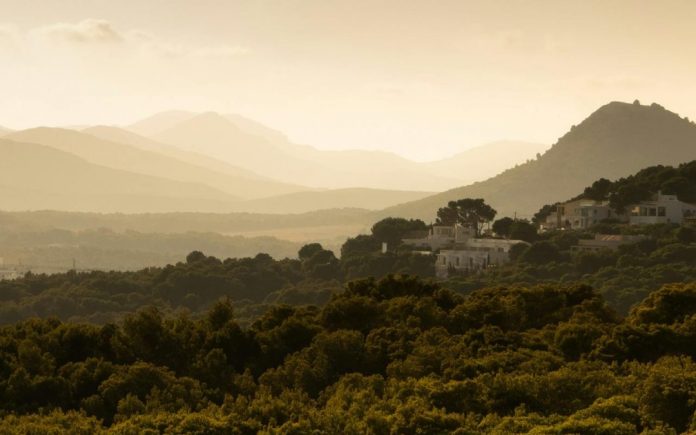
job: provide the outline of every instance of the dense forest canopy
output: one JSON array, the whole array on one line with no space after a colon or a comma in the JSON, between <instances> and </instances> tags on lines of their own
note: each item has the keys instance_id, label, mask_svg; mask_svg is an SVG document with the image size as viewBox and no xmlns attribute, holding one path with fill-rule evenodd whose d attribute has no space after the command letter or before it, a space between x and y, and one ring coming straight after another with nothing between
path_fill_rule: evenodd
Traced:
<instances>
[{"instance_id":1,"label":"dense forest canopy","mask_svg":"<svg viewBox=\"0 0 696 435\"><path fill-rule=\"evenodd\" d=\"M478 291L464 296L417 278L391 276L378 281L371 279L355 281L323 307L276 305L246 329L239 327L231 303L219 301L198 319L185 314L165 317L154 307L131 314L118 324L97 325L33 319L0 328L0 391L3 433L39 433L69 431L76 433L327 433L533 433L662 434L696 430L696 354L694 346L696 286L671 284L655 292L623 319L586 285L505 286Z\"/></svg>"}]
</instances>

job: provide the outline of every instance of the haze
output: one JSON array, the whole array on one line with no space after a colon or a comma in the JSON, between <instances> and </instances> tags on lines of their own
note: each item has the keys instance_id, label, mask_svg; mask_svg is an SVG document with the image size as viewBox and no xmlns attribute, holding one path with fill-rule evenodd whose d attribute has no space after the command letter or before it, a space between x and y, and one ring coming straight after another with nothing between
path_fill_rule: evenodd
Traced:
<instances>
[{"instance_id":1,"label":"haze","mask_svg":"<svg viewBox=\"0 0 696 435\"><path fill-rule=\"evenodd\" d=\"M0 125L16 129L44 125L128 124L159 111L177 109L241 114L285 132L292 141L326 149L375 149L391 151L416 160L437 159L493 140L512 139L551 144L573 123L607 101L657 101L686 116L696 114L696 89L688 83L695 69L696 3L685 1L488 2L322 1L113 1L75 0L68 1L2 0L0 6Z\"/></svg>"}]
</instances>

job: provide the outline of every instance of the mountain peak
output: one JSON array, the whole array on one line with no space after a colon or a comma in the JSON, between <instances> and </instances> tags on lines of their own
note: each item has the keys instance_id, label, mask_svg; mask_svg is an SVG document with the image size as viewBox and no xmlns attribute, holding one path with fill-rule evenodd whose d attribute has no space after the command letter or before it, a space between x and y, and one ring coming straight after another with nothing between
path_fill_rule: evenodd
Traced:
<instances>
[{"instance_id":1,"label":"mountain peak","mask_svg":"<svg viewBox=\"0 0 696 435\"><path fill-rule=\"evenodd\" d=\"M386 212L396 216L408 217L433 218L425 211L434 210L451 200L467 197L483 198L503 215L530 217L544 204L565 200L599 178L615 179L629 175L647 167L661 164L675 165L696 159L696 124L657 104L643 105L639 103L612 102L602 106L560 138L553 147L537 159L511 169L485 181L456 189L422 200L391 209Z\"/></svg>"},{"instance_id":2,"label":"mountain peak","mask_svg":"<svg viewBox=\"0 0 696 435\"><path fill-rule=\"evenodd\" d=\"M219 113L212 111L208 111L210 112L205 112L198 114L187 121L183 121L186 122L192 123L196 122L217 123L233 125L228 119Z\"/></svg>"},{"instance_id":3,"label":"mountain peak","mask_svg":"<svg viewBox=\"0 0 696 435\"><path fill-rule=\"evenodd\" d=\"M655 116L667 116L677 119L681 119L679 115L666 109L661 105L657 103L652 103L648 105L641 104L639 100L636 100L632 103L614 101L602 106L590 115L586 121L599 117L614 116L628 116L632 115Z\"/></svg>"}]
</instances>

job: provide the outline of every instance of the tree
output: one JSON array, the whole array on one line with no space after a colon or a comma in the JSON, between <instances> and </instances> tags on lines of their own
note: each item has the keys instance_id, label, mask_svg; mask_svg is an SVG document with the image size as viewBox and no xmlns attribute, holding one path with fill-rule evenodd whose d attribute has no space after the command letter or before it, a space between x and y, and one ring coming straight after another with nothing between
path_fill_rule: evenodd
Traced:
<instances>
[{"instance_id":1,"label":"tree","mask_svg":"<svg viewBox=\"0 0 696 435\"><path fill-rule=\"evenodd\" d=\"M493 223L492 228L494 232L498 235L506 238L510 236L510 229L514 222L513 218L507 217L502 218L497 220Z\"/></svg>"},{"instance_id":2,"label":"tree","mask_svg":"<svg viewBox=\"0 0 696 435\"><path fill-rule=\"evenodd\" d=\"M613 183L609 179L601 178L596 181L590 186L585 189L583 195L585 198L597 201L601 201L606 200L614 187Z\"/></svg>"},{"instance_id":3,"label":"tree","mask_svg":"<svg viewBox=\"0 0 696 435\"><path fill-rule=\"evenodd\" d=\"M443 225L453 225L457 223L473 228L476 232L476 236L480 235L482 225L493 220L497 212L481 198L476 199L467 198L454 201L450 201L447 206L438 210L437 215L437 223Z\"/></svg>"},{"instance_id":4,"label":"tree","mask_svg":"<svg viewBox=\"0 0 696 435\"><path fill-rule=\"evenodd\" d=\"M363 256L371 254L375 252L379 252L381 246L379 241L377 241L372 235L359 235L353 238L348 238L341 248L341 258L344 259L355 256Z\"/></svg>"},{"instance_id":5,"label":"tree","mask_svg":"<svg viewBox=\"0 0 696 435\"><path fill-rule=\"evenodd\" d=\"M533 216L532 221L535 225L539 226L541 224L546 221L547 217L551 215L552 213L556 212L557 208L560 203L555 203L553 204L549 204L545 205Z\"/></svg>"},{"instance_id":6,"label":"tree","mask_svg":"<svg viewBox=\"0 0 696 435\"><path fill-rule=\"evenodd\" d=\"M423 231L427 230L427 226L422 220L416 219L409 219L388 217L374 224L371 230L373 237L380 243L387 243L390 247L399 245L401 241L409 232L418 231Z\"/></svg>"},{"instance_id":7,"label":"tree","mask_svg":"<svg viewBox=\"0 0 696 435\"><path fill-rule=\"evenodd\" d=\"M518 220L514 221L510 227L508 236L512 239L525 241L531 243L537 239L537 231L536 227L532 224L525 220Z\"/></svg>"},{"instance_id":8,"label":"tree","mask_svg":"<svg viewBox=\"0 0 696 435\"><path fill-rule=\"evenodd\" d=\"M298 252L298 256L302 261L306 260L310 258L315 254L323 250L323 246L318 243L309 243L311 244L306 244L300 248Z\"/></svg>"},{"instance_id":9,"label":"tree","mask_svg":"<svg viewBox=\"0 0 696 435\"><path fill-rule=\"evenodd\" d=\"M521 256L522 260L529 263L540 264L553 262L559 260L560 254L556 246L549 242L543 241L531 245Z\"/></svg>"}]
</instances>

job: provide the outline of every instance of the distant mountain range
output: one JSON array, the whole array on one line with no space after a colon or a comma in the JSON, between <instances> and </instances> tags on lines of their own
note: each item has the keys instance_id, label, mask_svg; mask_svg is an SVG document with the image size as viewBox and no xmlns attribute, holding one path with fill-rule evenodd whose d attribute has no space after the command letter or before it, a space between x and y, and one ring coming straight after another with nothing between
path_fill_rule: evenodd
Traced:
<instances>
[{"instance_id":1,"label":"distant mountain range","mask_svg":"<svg viewBox=\"0 0 696 435\"><path fill-rule=\"evenodd\" d=\"M317 188L345 188L364 187L395 190L440 191L463 183L481 180L501 172L512 164L524 162L548 147L543 145L518 142L495 143L436 162L421 163L408 160L392 153L362 150L328 151L293 143L282 133L240 116L211 113L198 114L189 112L173 111L159 114L125 128L181 149L191 150L284 182L311 186Z\"/></svg>"},{"instance_id":2,"label":"distant mountain range","mask_svg":"<svg viewBox=\"0 0 696 435\"><path fill-rule=\"evenodd\" d=\"M483 198L499 211L498 216L516 216L529 217L545 204L566 200L600 177L614 179L631 174L643 168L659 164L673 165L696 159L696 124L656 104L646 105L613 102L598 109L579 125L574 126L547 151L537 159L517 166L484 181L453 189L416 201L388 208L377 215L382 216L398 216L423 218L429 221L433 220L437 209L451 200L468 197Z\"/></svg>"},{"instance_id":3,"label":"distant mountain range","mask_svg":"<svg viewBox=\"0 0 696 435\"><path fill-rule=\"evenodd\" d=\"M696 124L655 104L649 106L615 102L603 106L545 150L544 145L516 142L498 142L471 149L437 162L416 163L388 153L367 151L324 151L290 142L282 133L240 116L209 113L165 112L126 127L93 126L76 129L38 128L20 131L0 130L0 210L56 210L88 212L92 214L47 212L15 214L18 220L46 219L50 227L70 229L105 228L151 232L192 231L259 236L271 235L294 241L318 240L338 246L349 235L368 230L374 221L387 216L417 217L432 222L437 209L451 200L468 197L483 198L503 216L531 217L542 205L571 198L598 178L616 179L657 164L674 165L696 159ZM442 185L458 187L433 194ZM321 181L334 180L323 186Z\"/></svg>"},{"instance_id":4,"label":"distant mountain range","mask_svg":"<svg viewBox=\"0 0 696 435\"><path fill-rule=\"evenodd\" d=\"M204 184L220 190L235 198L256 198L306 190L305 187L289 185L263 178L251 172L228 165L215 170L189 162L195 157L188 158L186 153L165 152L143 149L127 144L115 142L81 132L64 129L41 127L8 134L5 138L21 142L40 144L73 154L97 165L179 181ZM87 130L100 133L102 129L96 128ZM124 130L123 134L130 134Z\"/></svg>"},{"instance_id":5,"label":"distant mountain range","mask_svg":"<svg viewBox=\"0 0 696 435\"><path fill-rule=\"evenodd\" d=\"M110 212L165 212L170 211L300 213L319 209L352 207L374 209L422 198L430 193L368 189L319 190L275 181L209 157L168 146L124 130L112 127L93 127L80 132L66 129L41 127L12 133L5 136L0 148L8 157L3 163L11 166L0 177L0 210L30 210L45 209Z\"/></svg>"},{"instance_id":6,"label":"distant mountain range","mask_svg":"<svg viewBox=\"0 0 696 435\"><path fill-rule=\"evenodd\" d=\"M450 186L458 184L456 179L433 174L419 164L390 153L358 150L342 151L326 151L292 143L280 135L274 139L255 131L248 131L224 116L214 113L205 113L194 116L152 136L157 141L211 156L262 175L271 176L280 181L310 186L316 188L341 188L364 187L397 190L439 191Z\"/></svg>"},{"instance_id":7,"label":"distant mountain range","mask_svg":"<svg viewBox=\"0 0 696 435\"><path fill-rule=\"evenodd\" d=\"M130 172L98 165L66 152L50 147L33 143L23 143L2 138L0 144L0 210L33 210L42 209L122 212L184 210L222 210L231 199L227 194L206 185L189 183Z\"/></svg>"},{"instance_id":8,"label":"distant mountain range","mask_svg":"<svg viewBox=\"0 0 696 435\"><path fill-rule=\"evenodd\" d=\"M0 188L9 194L0 199L0 209L12 210L53 208L63 210L142 212L188 211L215 212L299 213L330 208L357 208L375 210L420 199L446 188L491 175L534 156L544 145L510 142L502 142L476 148L437 162L420 163L411 161L390 153L364 150L327 151L292 143L282 133L238 115L173 111L161 113L126 127L103 126L60 128L39 127L21 131L1 130L0 136L13 143L36 144L51 148L25 147L24 153L13 156L14 163L27 170L6 176ZM35 162L46 158L50 150L61 151L48 172ZM92 202L94 185L105 186L105 197ZM140 176L149 177L147 194L135 188ZM79 175L81 182L72 184L58 173ZM201 192L202 197L190 196L194 192ZM48 173L56 177L49 182ZM164 187L172 185L173 192Z\"/></svg>"}]
</instances>

